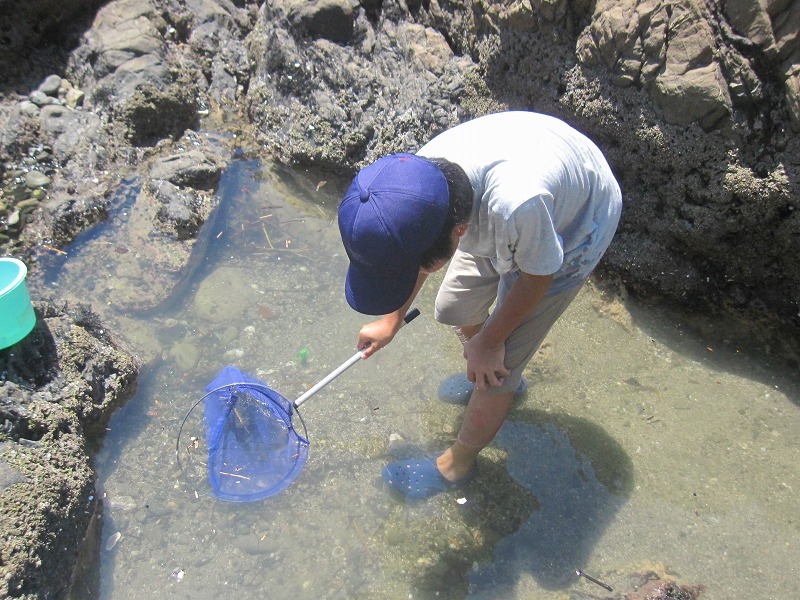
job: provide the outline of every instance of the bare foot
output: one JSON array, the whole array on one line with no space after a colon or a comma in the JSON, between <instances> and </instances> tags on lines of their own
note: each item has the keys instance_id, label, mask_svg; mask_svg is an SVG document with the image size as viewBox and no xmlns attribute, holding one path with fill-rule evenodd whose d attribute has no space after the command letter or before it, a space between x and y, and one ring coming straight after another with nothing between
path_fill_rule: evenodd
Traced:
<instances>
[{"instance_id":1,"label":"bare foot","mask_svg":"<svg viewBox=\"0 0 800 600\"><path fill-rule=\"evenodd\" d=\"M437 457L436 464L437 468L444 478L451 482L456 482L468 476L474 468L475 461L473 456L471 460L461 461L457 461L451 447Z\"/></svg>"}]
</instances>

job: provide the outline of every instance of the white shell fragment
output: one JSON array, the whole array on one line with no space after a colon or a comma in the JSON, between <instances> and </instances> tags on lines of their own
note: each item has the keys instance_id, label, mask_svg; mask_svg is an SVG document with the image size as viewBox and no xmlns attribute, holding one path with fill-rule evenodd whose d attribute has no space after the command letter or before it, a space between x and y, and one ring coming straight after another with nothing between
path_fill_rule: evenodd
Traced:
<instances>
[{"instance_id":1,"label":"white shell fragment","mask_svg":"<svg viewBox=\"0 0 800 600\"><path fill-rule=\"evenodd\" d=\"M116 532L110 536L107 540L105 547L106 551L112 550L121 538L122 534L120 532Z\"/></svg>"}]
</instances>

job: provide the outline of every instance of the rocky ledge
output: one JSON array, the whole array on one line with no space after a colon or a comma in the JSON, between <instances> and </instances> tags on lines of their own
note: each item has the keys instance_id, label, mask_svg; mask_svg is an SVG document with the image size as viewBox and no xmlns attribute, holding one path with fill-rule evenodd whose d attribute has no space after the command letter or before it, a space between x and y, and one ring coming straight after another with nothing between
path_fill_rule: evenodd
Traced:
<instances>
[{"instance_id":1,"label":"rocky ledge","mask_svg":"<svg viewBox=\"0 0 800 600\"><path fill-rule=\"evenodd\" d=\"M100 440L109 417L134 391L139 364L120 348L89 308L68 306L51 301L35 302L37 325L23 341L0 352L0 512L3 518L0 539L3 597L23 597L58 598L66 596L71 581L62 574L72 572L98 506L92 462L92 440Z\"/></svg>"}]
</instances>

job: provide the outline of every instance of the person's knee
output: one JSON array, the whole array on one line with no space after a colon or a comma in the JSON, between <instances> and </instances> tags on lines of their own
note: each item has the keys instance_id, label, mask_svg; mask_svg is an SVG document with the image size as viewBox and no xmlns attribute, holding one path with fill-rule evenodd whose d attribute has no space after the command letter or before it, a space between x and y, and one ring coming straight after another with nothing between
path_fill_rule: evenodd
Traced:
<instances>
[{"instance_id":1,"label":"person's knee","mask_svg":"<svg viewBox=\"0 0 800 600\"><path fill-rule=\"evenodd\" d=\"M453 326L453 329L462 345L464 344L477 334L481 329L483 324L476 324L478 325L458 326Z\"/></svg>"}]
</instances>

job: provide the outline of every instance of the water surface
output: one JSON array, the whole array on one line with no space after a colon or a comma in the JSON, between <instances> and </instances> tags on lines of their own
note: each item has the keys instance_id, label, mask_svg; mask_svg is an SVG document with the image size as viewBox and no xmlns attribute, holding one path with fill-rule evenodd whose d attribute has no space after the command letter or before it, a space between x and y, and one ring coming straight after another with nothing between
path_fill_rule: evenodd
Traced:
<instances>
[{"instance_id":1,"label":"water surface","mask_svg":"<svg viewBox=\"0 0 800 600\"><path fill-rule=\"evenodd\" d=\"M388 348L352 368L305 404L302 413L311 443L309 462L293 486L266 501L241 504L218 501L183 476L175 460L176 437L184 417L220 368L233 363L293 400L354 353L357 330L366 319L349 309L342 294L346 263L334 218L340 187L305 172L285 172L253 162L238 162L225 174L219 190L225 205L187 279L160 309L137 314L124 299L126 288L141 295L148 263L146 225L135 225L135 181L119 192L113 219L71 246L63 265L46 284L65 298L88 300L121 339L147 361L136 396L114 415L96 463L103 506L98 597L104 600L154 598L581 598L605 597L602 589L574 575L577 568L615 585L618 591L652 573L705 587L704 598L791 598L796 594L800 501L797 383L777 361L770 369L730 338L693 333L684 319L587 286L557 325L525 373L530 386L492 446L482 454L479 474L467 488L422 502L406 503L389 493L380 480L381 466L397 457L443 450L456 434L462 409L436 400L440 379L464 367L456 337L431 319L436 276L417 300L422 313Z\"/></svg>"}]
</instances>

